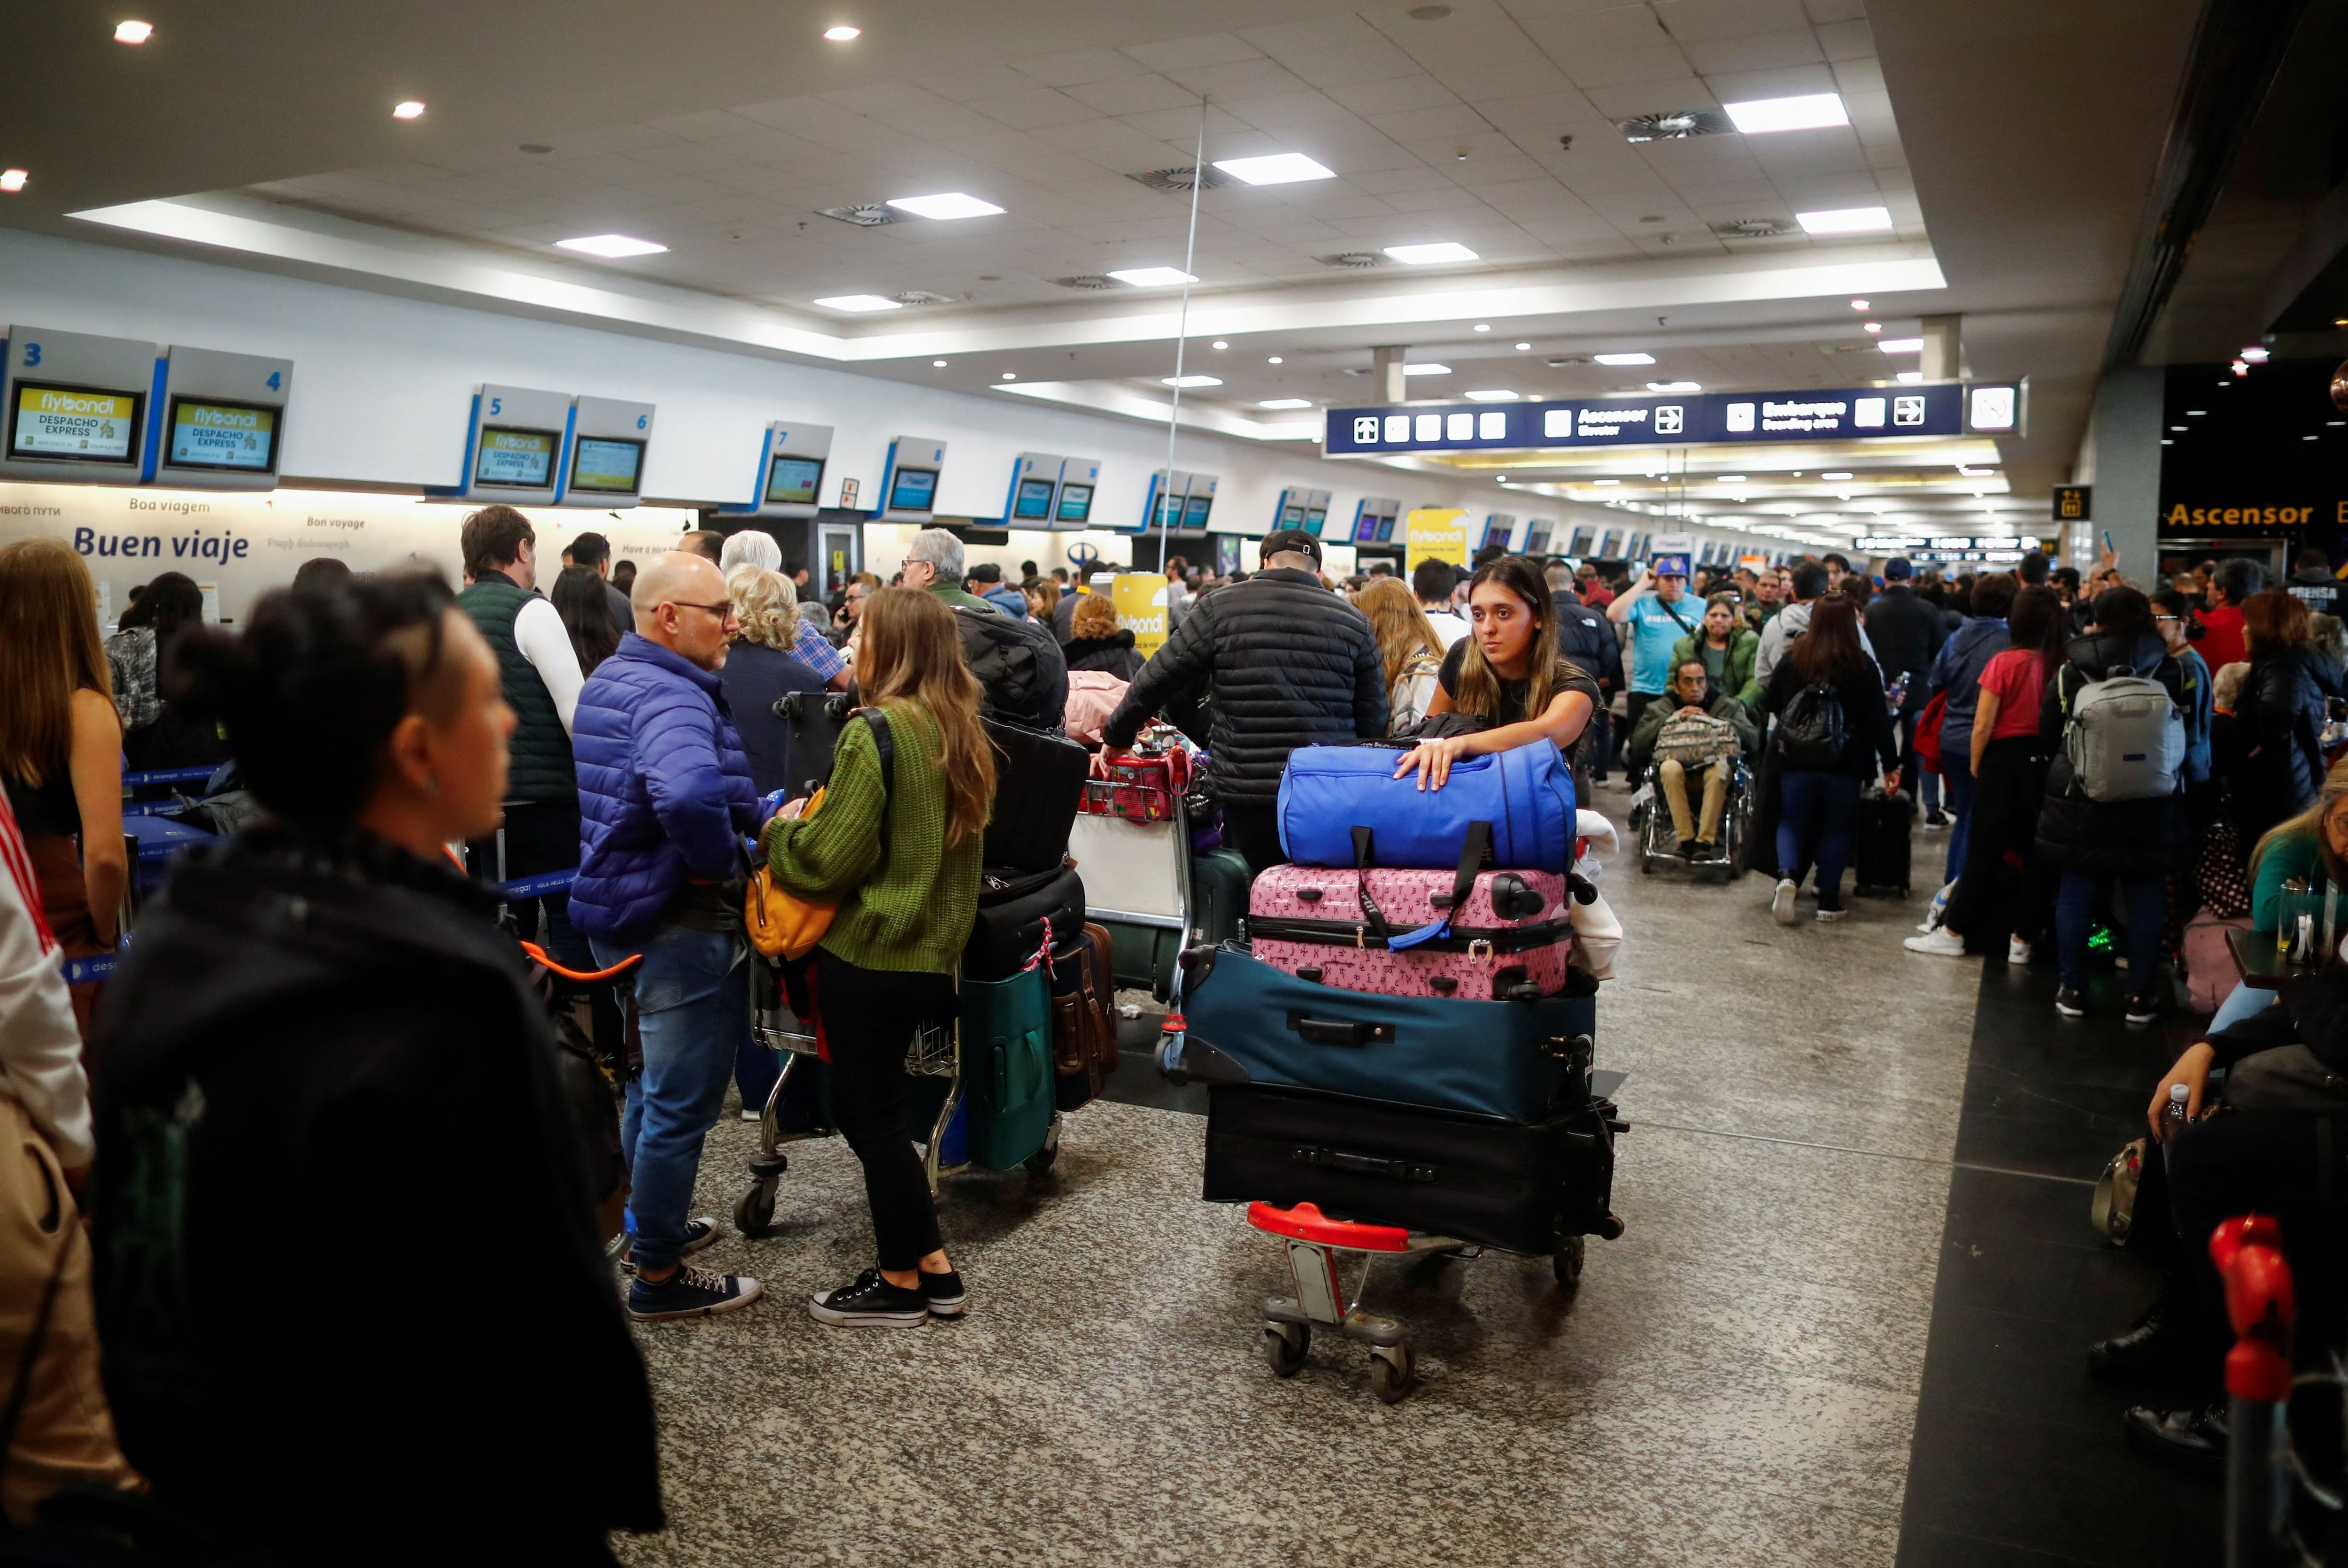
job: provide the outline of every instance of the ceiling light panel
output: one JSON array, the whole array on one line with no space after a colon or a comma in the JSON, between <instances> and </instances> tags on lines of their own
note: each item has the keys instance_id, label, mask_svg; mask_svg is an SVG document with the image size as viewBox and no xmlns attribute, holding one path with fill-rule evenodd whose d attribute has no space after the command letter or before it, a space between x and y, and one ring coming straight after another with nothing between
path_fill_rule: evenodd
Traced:
<instances>
[{"instance_id":1,"label":"ceiling light panel","mask_svg":"<svg viewBox=\"0 0 2348 1568\"><path fill-rule=\"evenodd\" d=\"M860 28L850 25L838 25L826 29L822 35L827 41L839 42L852 41L860 36Z\"/></svg>"},{"instance_id":2,"label":"ceiling light panel","mask_svg":"<svg viewBox=\"0 0 2348 1568\"><path fill-rule=\"evenodd\" d=\"M1127 284L1138 287L1169 286L1198 282L1197 276L1173 267L1160 266L1112 271L1106 275Z\"/></svg>"},{"instance_id":3,"label":"ceiling light panel","mask_svg":"<svg viewBox=\"0 0 2348 1568\"><path fill-rule=\"evenodd\" d=\"M1213 167L1250 185L1269 185L1334 179L1334 172L1309 157L1299 153L1284 153L1214 161Z\"/></svg>"},{"instance_id":4,"label":"ceiling light panel","mask_svg":"<svg viewBox=\"0 0 2348 1568\"><path fill-rule=\"evenodd\" d=\"M1813 234L1838 234L1884 231L1894 227L1887 208L1872 206L1796 213L1797 220L1807 232Z\"/></svg>"},{"instance_id":5,"label":"ceiling light panel","mask_svg":"<svg viewBox=\"0 0 2348 1568\"><path fill-rule=\"evenodd\" d=\"M154 32L152 24L139 20L125 20L118 25L113 34L114 41L128 45L139 45L148 41Z\"/></svg>"},{"instance_id":6,"label":"ceiling light panel","mask_svg":"<svg viewBox=\"0 0 2348 1568\"><path fill-rule=\"evenodd\" d=\"M663 253L670 248L665 245L622 234L608 233L561 240L554 242L558 248L606 259L617 259Z\"/></svg>"},{"instance_id":7,"label":"ceiling light panel","mask_svg":"<svg viewBox=\"0 0 2348 1568\"><path fill-rule=\"evenodd\" d=\"M0 192L19 193L25 189L28 181L28 172L21 169L9 169L0 171Z\"/></svg>"},{"instance_id":8,"label":"ceiling light panel","mask_svg":"<svg viewBox=\"0 0 2348 1568\"><path fill-rule=\"evenodd\" d=\"M962 192L950 192L936 195L888 199L886 206L932 220L956 220L1002 214L1004 208Z\"/></svg>"},{"instance_id":9,"label":"ceiling light panel","mask_svg":"<svg viewBox=\"0 0 2348 1568\"><path fill-rule=\"evenodd\" d=\"M888 297L869 293L818 298L812 302L817 305L843 312L864 313L885 311L903 308L900 302Z\"/></svg>"},{"instance_id":10,"label":"ceiling light panel","mask_svg":"<svg viewBox=\"0 0 2348 1568\"><path fill-rule=\"evenodd\" d=\"M1438 363L1424 362L1406 364L1404 368L1406 376L1437 375L1451 374L1451 367Z\"/></svg>"},{"instance_id":11,"label":"ceiling light panel","mask_svg":"<svg viewBox=\"0 0 2348 1568\"><path fill-rule=\"evenodd\" d=\"M1879 340L1876 346L1884 354L1921 354L1924 345L1923 339L1914 338L1887 339Z\"/></svg>"},{"instance_id":12,"label":"ceiling light panel","mask_svg":"<svg viewBox=\"0 0 2348 1568\"><path fill-rule=\"evenodd\" d=\"M1643 351L1612 354L1600 354L1592 356L1595 363L1602 365L1622 366L1652 365L1656 363L1655 356Z\"/></svg>"},{"instance_id":13,"label":"ceiling light panel","mask_svg":"<svg viewBox=\"0 0 2348 1568\"><path fill-rule=\"evenodd\" d=\"M1738 131L1749 135L1845 126L1850 124L1848 113L1838 95L1828 93L1815 95L1725 104L1722 108Z\"/></svg>"},{"instance_id":14,"label":"ceiling light panel","mask_svg":"<svg viewBox=\"0 0 2348 1568\"><path fill-rule=\"evenodd\" d=\"M1468 390L1463 395L1469 400L1483 402L1502 402L1517 400L1520 395L1512 390L1499 389Z\"/></svg>"},{"instance_id":15,"label":"ceiling light panel","mask_svg":"<svg viewBox=\"0 0 2348 1568\"><path fill-rule=\"evenodd\" d=\"M417 100L406 100L395 105L392 113L396 119L411 120L421 117L426 111L426 104Z\"/></svg>"},{"instance_id":16,"label":"ceiling light panel","mask_svg":"<svg viewBox=\"0 0 2348 1568\"><path fill-rule=\"evenodd\" d=\"M1203 374L1187 374L1179 376L1159 377L1161 384L1179 388L1201 388L1224 384L1220 378Z\"/></svg>"},{"instance_id":17,"label":"ceiling light panel","mask_svg":"<svg viewBox=\"0 0 2348 1568\"><path fill-rule=\"evenodd\" d=\"M1480 261L1478 253L1458 242L1444 241L1384 247L1384 253L1392 259L1411 265L1422 265Z\"/></svg>"},{"instance_id":18,"label":"ceiling light panel","mask_svg":"<svg viewBox=\"0 0 2348 1568\"><path fill-rule=\"evenodd\" d=\"M1300 398L1275 398L1259 401L1257 405L1262 408L1274 410L1290 410L1308 408L1313 406L1310 400Z\"/></svg>"}]
</instances>

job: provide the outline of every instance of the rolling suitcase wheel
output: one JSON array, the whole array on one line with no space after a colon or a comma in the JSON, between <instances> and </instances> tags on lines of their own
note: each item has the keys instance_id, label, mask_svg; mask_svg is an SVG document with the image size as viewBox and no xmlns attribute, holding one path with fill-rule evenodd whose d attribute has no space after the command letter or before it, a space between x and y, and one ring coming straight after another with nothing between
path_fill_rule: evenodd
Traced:
<instances>
[{"instance_id":1,"label":"rolling suitcase wheel","mask_svg":"<svg viewBox=\"0 0 2348 1568\"><path fill-rule=\"evenodd\" d=\"M1561 1240L1558 1252L1552 1255L1552 1268L1558 1286L1569 1290L1576 1287L1582 1275L1586 1257L1587 1237L1578 1235Z\"/></svg>"},{"instance_id":2,"label":"rolling suitcase wheel","mask_svg":"<svg viewBox=\"0 0 2348 1568\"><path fill-rule=\"evenodd\" d=\"M1371 1348L1370 1378L1373 1390L1382 1402L1391 1404L1398 1402L1409 1392L1414 1374L1414 1358L1409 1345L1406 1342L1388 1347L1376 1345Z\"/></svg>"},{"instance_id":3,"label":"rolling suitcase wheel","mask_svg":"<svg viewBox=\"0 0 2348 1568\"><path fill-rule=\"evenodd\" d=\"M1040 1175L1048 1173L1056 1163L1059 1147L1061 1121L1060 1113L1055 1112L1042 1146L1022 1163L1023 1168L1032 1173Z\"/></svg>"},{"instance_id":4,"label":"rolling suitcase wheel","mask_svg":"<svg viewBox=\"0 0 2348 1568\"><path fill-rule=\"evenodd\" d=\"M1268 1361L1274 1375L1283 1378L1292 1377L1306 1364L1310 1343L1310 1327L1304 1325L1272 1322L1265 1326L1265 1350Z\"/></svg>"}]
</instances>

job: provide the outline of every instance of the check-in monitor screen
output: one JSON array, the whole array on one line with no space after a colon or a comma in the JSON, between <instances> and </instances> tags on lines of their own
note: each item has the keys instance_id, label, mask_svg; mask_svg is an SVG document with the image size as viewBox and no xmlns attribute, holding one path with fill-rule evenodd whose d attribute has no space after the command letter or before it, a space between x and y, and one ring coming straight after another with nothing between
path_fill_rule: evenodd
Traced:
<instances>
[{"instance_id":1,"label":"check-in monitor screen","mask_svg":"<svg viewBox=\"0 0 2348 1568\"><path fill-rule=\"evenodd\" d=\"M825 465L824 459L778 455L771 461L764 497L765 504L773 505L812 505L816 503Z\"/></svg>"},{"instance_id":2,"label":"check-in monitor screen","mask_svg":"<svg viewBox=\"0 0 2348 1568\"><path fill-rule=\"evenodd\" d=\"M1056 519L1064 523L1083 523L1087 520L1094 496L1095 487L1089 484L1064 483L1059 487Z\"/></svg>"},{"instance_id":3,"label":"check-in monitor screen","mask_svg":"<svg viewBox=\"0 0 2348 1568\"><path fill-rule=\"evenodd\" d=\"M1310 533L1318 536L1322 534L1327 515L1325 507L1313 507L1307 509L1303 525Z\"/></svg>"},{"instance_id":4,"label":"check-in monitor screen","mask_svg":"<svg viewBox=\"0 0 2348 1568\"><path fill-rule=\"evenodd\" d=\"M1279 527L1303 527L1304 518L1304 508L1300 505L1292 504L1283 507L1279 517Z\"/></svg>"},{"instance_id":5,"label":"check-in monitor screen","mask_svg":"<svg viewBox=\"0 0 2348 1568\"><path fill-rule=\"evenodd\" d=\"M581 436L575 440L569 488L595 493L631 494L637 493L645 443L633 440Z\"/></svg>"},{"instance_id":6,"label":"check-in monitor screen","mask_svg":"<svg viewBox=\"0 0 2348 1568\"><path fill-rule=\"evenodd\" d=\"M139 393L99 391L36 384L20 381L15 385L15 406L9 411L7 448L10 457L50 458L101 464L128 464L133 461L144 400Z\"/></svg>"},{"instance_id":7,"label":"check-in monitor screen","mask_svg":"<svg viewBox=\"0 0 2348 1568\"><path fill-rule=\"evenodd\" d=\"M920 468L900 468L894 474L887 504L889 510L927 512L932 509L938 471Z\"/></svg>"},{"instance_id":8,"label":"check-in monitor screen","mask_svg":"<svg viewBox=\"0 0 2348 1568\"><path fill-rule=\"evenodd\" d=\"M1538 556L1548 553L1551 533L1550 528L1547 526L1537 526L1529 528L1525 551L1526 555Z\"/></svg>"},{"instance_id":9,"label":"check-in monitor screen","mask_svg":"<svg viewBox=\"0 0 2348 1568\"><path fill-rule=\"evenodd\" d=\"M1376 531L1379 519L1375 514L1365 512L1357 517L1354 538L1356 543L1374 542L1377 537Z\"/></svg>"},{"instance_id":10,"label":"check-in monitor screen","mask_svg":"<svg viewBox=\"0 0 2348 1568\"><path fill-rule=\"evenodd\" d=\"M1019 480L1012 510L1014 520L1046 520L1050 519L1056 481L1051 478L1032 477Z\"/></svg>"},{"instance_id":11,"label":"check-in monitor screen","mask_svg":"<svg viewBox=\"0 0 2348 1568\"><path fill-rule=\"evenodd\" d=\"M486 426L480 432L473 478L477 487L544 490L551 487L554 463L561 440L560 432Z\"/></svg>"},{"instance_id":12,"label":"check-in monitor screen","mask_svg":"<svg viewBox=\"0 0 2348 1568\"><path fill-rule=\"evenodd\" d=\"M1189 529L1202 528L1208 519L1212 503L1212 494L1193 494L1188 497L1182 514L1181 527Z\"/></svg>"},{"instance_id":13,"label":"check-in monitor screen","mask_svg":"<svg viewBox=\"0 0 2348 1568\"><path fill-rule=\"evenodd\" d=\"M1488 548L1497 544L1505 548L1513 532L1513 522L1504 523L1497 521L1488 521L1480 548Z\"/></svg>"},{"instance_id":14,"label":"check-in monitor screen","mask_svg":"<svg viewBox=\"0 0 2348 1568\"><path fill-rule=\"evenodd\" d=\"M1392 542L1397 519L1391 515L1380 518L1375 538L1378 542Z\"/></svg>"},{"instance_id":15,"label":"check-in monitor screen","mask_svg":"<svg viewBox=\"0 0 2348 1568\"><path fill-rule=\"evenodd\" d=\"M173 466L264 473L275 471L281 409L176 396L170 405L169 462Z\"/></svg>"}]
</instances>

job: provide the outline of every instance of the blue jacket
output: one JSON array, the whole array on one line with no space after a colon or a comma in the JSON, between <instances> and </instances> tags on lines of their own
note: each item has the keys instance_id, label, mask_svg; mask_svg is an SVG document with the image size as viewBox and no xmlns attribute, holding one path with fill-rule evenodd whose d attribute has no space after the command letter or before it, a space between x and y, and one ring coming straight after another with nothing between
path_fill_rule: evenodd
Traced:
<instances>
[{"instance_id":1,"label":"blue jacket","mask_svg":"<svg viewBox=\"0 0 2348 1568\"><path fill-rule=\"evenodd\" d=\"M579 877L571 893L571 919L588 937L611 941L633 941L652 927L690 878L722 883L744 870L743 836L756 832L757 807L747 763L723 696L720 677L630 631L584 684L575 712L572 740L580 789L582 852Z\"/></svg>"},{"instance_id":2,"label":"blue jacket","mask_svg":"<svg viewBox=\"0 0 2348 1568\"><path fill-rule=\"evenodd\" d=\"M1969 617L1942 644L1932 663L1927 684L1927 695L1945 692L1947 698L1942 718L1940 742L1942 757L1952 764L1962 759L1969 772L1970 739L1978 703L1980 676L1992 658L2011 645L2007 622L2000 617Z\"/></svg>"},{"instance_id":3,"label":"blue jacket","mask_svg":"<svg viewBox=\"0 0 2348 1568\"><path fill-rule=\"evenodd\" d=\"M2214 705L2214 681L2209 667L2197 651L2189 648L2178 657L2184 690L2186 754L2183 777L2188 784L2205 784L2211 775Z\"/></svg>"},{"instance_id":4,"label":"blue jacket","mask_svg":"<svg viewBox=\"0 0 2348 1568\"><path fill-rule=\"evenodd\" d=\"M1028 608L1024 591L1016 588L1001 586L983 593L980 596L1006 615L1014 619L1025 620L1028 618Z\"/></svg>"}]
</instances>

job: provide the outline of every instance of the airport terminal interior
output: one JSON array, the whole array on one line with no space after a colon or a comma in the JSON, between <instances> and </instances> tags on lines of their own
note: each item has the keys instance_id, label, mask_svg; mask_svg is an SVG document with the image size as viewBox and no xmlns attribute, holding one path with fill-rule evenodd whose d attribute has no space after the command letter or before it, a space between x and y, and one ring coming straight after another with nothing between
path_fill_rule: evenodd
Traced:
<instances>
[{"instance_id":1,"label":"airport terminal interior","mask_svg":"<svg viewBox=\"0 0 2348 1568\"><path fill-rule=\"evenodd\" d=\"M2348 0L508 0L46 1L8 17L0 129L0 1563L1818 1564L1838 1568L2281 1568L2348 1560Z\"/></svg>"}]
</instances>

